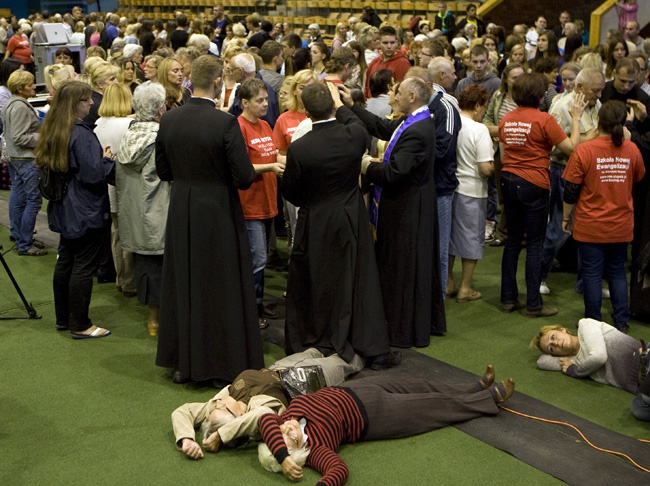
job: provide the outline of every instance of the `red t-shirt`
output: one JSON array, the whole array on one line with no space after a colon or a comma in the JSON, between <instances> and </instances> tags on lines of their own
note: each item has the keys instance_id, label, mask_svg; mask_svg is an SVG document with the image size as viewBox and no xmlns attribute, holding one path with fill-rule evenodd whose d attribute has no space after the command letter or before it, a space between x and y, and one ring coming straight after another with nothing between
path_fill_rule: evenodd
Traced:
<instances>
[{"instance_id":1,"label":"red t-shirt","mask_svg":"<svg viewBox=\"0 0 650 486\"><path fill-rule=\"evenodd\" d=\"M30 46L28 38L24 35L20 39L14 35L9 40L7 46L7 51L11 51L11 57L13 57L25 64L32 63L31 52Z\"/></svg>"},{"instance_id":2,"label":"red t-shirt","mask_svg":"<svg viewBox=\"0 0 650 486\"><path fill-rule=\"evenodd\" d=\"M550 189L550 153L553 146L557 145L566 139L567 135L558 124L554 117L535 108L525 107L519 107L504 116L499 125L499 141L505 144L505 149L502 158L503 170L514 174L544 189Z\"/></svg>"},{"instance_id":3,"label":"red t-shirt","mask_svg":"<svg viewBox=\"0 0 650 486\"><path fill-rule=\"evenodd\" d=\"M609 136L602 136L587 142L581 143L573 152L562 176L569 182L582 185L579 198L575 207L573 234L575 240L584 242L601 243L620 243L633 241L634 220L632 192L633 184L644 177L645 169L642 157L639 150L634 143L626 140L620 148L614 146Z\"/></svg>"},{"instance_id":4,"label":"red t-shirt","mask_svg":"<svg viewBox=\"0 0 650 486\"><path fill-rule=\"evenodd\" d=\"M250 220L258 220L272 218L278 214L277 199L277 178L274 172L266 172L258 175L248 190L239 191L240 198L245 219ZM277 158L277 150L272 140L272 132L269 124L261 119L256 123L249 122L244 116L239 116L238 120L246 145L249 157L253 165L275 163Z\"/></svg>"},{"instance_id":5,"label":"red t-shirt","mask_svg":"<svg viewBox=\"0 0 650 486\"><path fill-rule=\"evenodd\" d=\"M365 75L366 77L364 89L364 96L368 99L372 97L369 86L369 82L372 74L382 69L389 69L393 74L393 78L395 81L399 81L403 80L407 72L411 67L411 65L403 51L399 50L388 60L384 61L382 54L375 58L369 65Z\"/></svg>"},{"instance_id":6,"label":"red t-shirt","mask_svg":"<svg viewBox=\"0 0 650 486\"><path fill-rule=\"evenodd\" d=\"M307 118L306 114L296 111L290 110L280 115L280 116L277 120L273 130L273 141L277 149L286 152L291 142L293 134L300 123Z\"/></svg>"}]
</instances>

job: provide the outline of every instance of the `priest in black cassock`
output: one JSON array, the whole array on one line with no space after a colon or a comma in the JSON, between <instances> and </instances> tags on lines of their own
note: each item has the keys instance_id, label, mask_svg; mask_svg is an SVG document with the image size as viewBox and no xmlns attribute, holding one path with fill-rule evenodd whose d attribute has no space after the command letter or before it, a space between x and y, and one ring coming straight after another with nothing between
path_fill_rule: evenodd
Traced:
<instances>
[{"instance_id":1,"label":"priest in black cassock","mask_svg":"<svg viewBox=\"0 0 650 486\"><path fill-rule=\"evenodd\" d=\"M308 85L302 93L303 104L313 123L313 130L290 145L287 155L287 164L282 180L282 193L287 200L300 208L289 268L287 295L287 315L285 329L285 348L288 355L313 347L327 355L335 353L348 362L357 354L366 359L373 369L387 369L401 362L401 353L390 352L388 334L367 212L358 183L362 155L365 151L367 134L363 125L346 106L335 111L333 96L338 100L338 90L332 83Z\"/></svg>"},{"instance_id":2,"label":"priest in black cassock","mask_svg":"<svg viewBox=\"0 0 650 486\"><path fill-rule=\"evenodd\" d=\"M213 380L217 386L231 381L244 369L258 369L264 366L262 346L255 297L251 256L238 190L248 188L256 177L236 118L220 111L213 101L221 87L222 61L207 55L196 59L192 66L193 97L188 103L163 115L156 142L156 166L160 179L173 181L167 224L164 259L158 349L156 365L174 369L174 382Z\"/></svg>"},{"instance_id":3,"label":"priest in black cassock","mask_svg":"<svg viewBox=\"0 0 650 486\"><path fill-rule=\"evenodd\" d=\"M377 211L377 239L375 247L385 310L389 328L391 346L408 347L423 347L429 344L431 335L445 335L446 321L442 292L439 258L436 195L433 173L435 153L435 125L427 106L432 87L420 79L408 78L401 83L397 95L400 111L408 115L397 121L380 118L355 105L351 110L363 121L371 135L389 141L382 163L366 162L361 166L369 182L377 186L372 203ZM342 97L347 106L352 106L350 97L346 95Z\"/></svg>"}]
</instances>

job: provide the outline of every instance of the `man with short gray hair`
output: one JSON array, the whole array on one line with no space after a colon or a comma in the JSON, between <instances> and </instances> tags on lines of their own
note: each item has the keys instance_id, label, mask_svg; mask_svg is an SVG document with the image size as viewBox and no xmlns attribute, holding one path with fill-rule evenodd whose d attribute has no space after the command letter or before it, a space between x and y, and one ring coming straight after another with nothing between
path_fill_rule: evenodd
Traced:
<instances>
[{"instance_id":1,"label":"man with short gray hair","mask_svg":"<svg viewBox=\"0 0 650 486\"><path fill-rule=\"evenodd\" d=\"M432 92L431 85L420 78L407 78L400 84L396 99L405 117L398 120L382 119L355 105L351 109L365 124L371 136L390 141L382 161L376 160L361 166L366 173L368 181L375 184L376 188L371 203L371 223L376 224L377 238L375 248L391 345L401 347L428 346L431 335L443 335L447 332L439 261L438 220L436 208L436 187L433 176L436 147L436 126L427 105ZM345 105L352 106L351 98L344 96Z\"/></svg>"},{"instance_id":2,"label":"man with short gray hair","mask_svg":"<svg viewBox=\"0 0 650 486\"><path fill-rule=\"evenodd\" d=\"M251 54L247 53L235 55L231 60L228 74L238 83L242 83L245 79L256 78L264 80L261 75L256 72L255 61ZM266 120L273 129L276 121L280 114L278 99L277 93L272 86L265 82L269 98L268 101L268 108L267 112L261 119ZM238 86L235 95L234 101L228 112L235 116L239 116L243 111L241 104L241 98L239 95L240 86Z\"/></svg>"},{"instance_id":3,"label":"man with short gray hair","mask_svg":"<svg viewBox=\"0 0 650 486\"><path fill-rule=\"evenodd\" d=\"M572 132L572 118L569 110L574 103L578 95L583 95L586 106L580 120L580 126L581 142L589 140L597 136L598 120L598 112L601 106L600 98L605 86L605 78L601 70L594 68L584 68L578 74L575 81L575 87L572 92L562 94L551 106L549 112L556 120L564 132L570 137ZM549 218L546 231L542 254L540 293L544 295L550 294L550 290L546 282L553 262L557 254L569 237L562 229L563 209L563 197L565 185L565 181L562 176L569 158L556 148L551 152Z\"/></svg>"}]
</instances>

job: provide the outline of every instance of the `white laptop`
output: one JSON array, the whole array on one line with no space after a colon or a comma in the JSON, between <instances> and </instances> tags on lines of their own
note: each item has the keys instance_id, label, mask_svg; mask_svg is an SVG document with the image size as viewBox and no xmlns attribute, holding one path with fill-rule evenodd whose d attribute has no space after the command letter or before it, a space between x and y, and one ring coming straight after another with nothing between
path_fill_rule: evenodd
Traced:
<instances>
[{"instance_id":1,"label":"white laptop","mask_svg":"<svg viewBox=\"0 0 650 486\"><path fill-rule=\"evenodd\" d=\"M68 40L66 30L61 23L44 23L42 26L48 45L63 45L67 44Z\"/></svg>"}]
</instances>

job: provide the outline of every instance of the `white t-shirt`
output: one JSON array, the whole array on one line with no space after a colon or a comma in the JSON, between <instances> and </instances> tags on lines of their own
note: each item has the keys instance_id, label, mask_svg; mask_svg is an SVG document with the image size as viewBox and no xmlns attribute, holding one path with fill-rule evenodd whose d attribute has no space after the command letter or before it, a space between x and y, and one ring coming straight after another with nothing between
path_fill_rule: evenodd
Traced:
<instances>
[{"instance_id":1,"label":"white t-shirt","mask_svg":"<svg viewBox=\"0 0 650 486\"><path fill-rule=\"evenodd\" d=\"M459 132L457 143L457 168L456 173L459 183L456 192L469 197L482 198L487 197L487 179L480 176L477 163L493 161L493 147L491 138L487 127L481 123L475 121L466 116L461 115L462 128Z\"/></svg>"}]
</instances>

